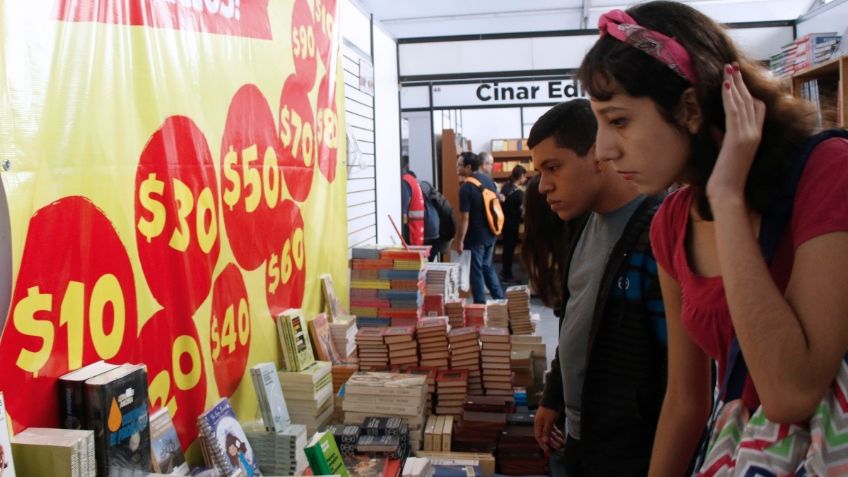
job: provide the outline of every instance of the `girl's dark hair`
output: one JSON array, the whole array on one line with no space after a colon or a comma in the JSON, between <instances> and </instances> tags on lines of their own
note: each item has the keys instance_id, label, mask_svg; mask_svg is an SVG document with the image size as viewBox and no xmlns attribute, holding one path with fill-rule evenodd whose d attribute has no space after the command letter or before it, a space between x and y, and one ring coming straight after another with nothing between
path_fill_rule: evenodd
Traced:
<instances>
[{"instance_id":1,"label":"girl's dark hair","mask_svg":"<svg viewBox=\"0 0 848 477\"><path fill-rule=\"evenodd\" d=\"M563 295L563 276L566 251L565 241L567 230L566 222L562 220L550 208L545 199L545 195L539 192L540 176L536 175L527 182L524 203L524 227L525 235L521 249L522 260L528 273L529 283L535 293L545 305L556 310L560 308Z\"/></svg>"},{"instance_id":2,"label":"girl's dark hair","mask_svg":"<svg viewBox=\"0 0 848 477\"><path fill-rule=\"evenodd\" d=\"M652 1L632 7L626 11L639 25L676 39L689 53L698 84L692 85L664 64L643 52L608 35L602 36L585 56L577 77L591 96L601 101L610 100L618 86L633 97L648 97L656 103L660 112L669 123L680 124L675 120L682 95L687 88L694 86L703 117L701 128L692 138L692 153L686 179L694 189L700 214L707 219L713 218L705 194L705 186L715 164L720 148L719 138L725 131L725 118L721 93L724 65L738 62L746 85L752 96L765 102L766 114L761 143L754 160L747 182L745 192L748 205L760 213L764 212L778 195L793 159L803 141L814 132L814 116L808 103L790 96L784 86L756 61L739 52L723 28L705 15L686 5L670 1Z\"/></svg>"},{"instance_id":3,"label":"girl's dark hair","mask_svg":"<svg viewBox=\"0 0 848 477\"><path fill-rule=\"evenodd\" d=\"M475 153L466 151L459 154L462 158L463 162L463 166L471 166L472 172L476 172L482 164L481 158Z\"/></svg>"}]
</instances>

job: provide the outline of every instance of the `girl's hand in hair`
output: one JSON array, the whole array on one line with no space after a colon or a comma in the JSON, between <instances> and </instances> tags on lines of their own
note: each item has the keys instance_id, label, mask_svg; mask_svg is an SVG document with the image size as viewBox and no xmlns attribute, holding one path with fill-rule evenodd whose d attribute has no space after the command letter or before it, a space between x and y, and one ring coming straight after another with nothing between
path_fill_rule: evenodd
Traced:
<instances>
[{"instance_id":1,"label":"girl's hand in hair","mask_svg":"<svg viewBox=\"0 0 848 477\"><path fill-rule=\"evenodd\" d=\"M715 167L707 183L706 189L707 195L711 202L720 199L743 199L746 181L761 140L765 113L765 104L758 99L752 97L744 82L738 64L725 65L722 89L722 97L726 119L726 131Z\"/></svg>"}]
</instances>

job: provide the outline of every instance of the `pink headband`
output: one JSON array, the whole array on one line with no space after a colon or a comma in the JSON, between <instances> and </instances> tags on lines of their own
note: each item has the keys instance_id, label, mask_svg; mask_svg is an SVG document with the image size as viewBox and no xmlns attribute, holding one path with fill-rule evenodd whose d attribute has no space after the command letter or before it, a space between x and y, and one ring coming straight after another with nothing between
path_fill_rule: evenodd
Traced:
<instances>
[{"instance_id":1,"label":"pink headband","mask_svg":"<svg viewBox=\"0 0 848 477\"><path fill-rule=\"evenodd\" d=\"M686 50L678 41L663 34L638 25L634 19L622 10L612 10L600 16L598 27L602 37L607 33L622 42L632 46L662 62L680 76L692 84L696 84L696 76L689 56Z\"/></svg>"}]
</instances>

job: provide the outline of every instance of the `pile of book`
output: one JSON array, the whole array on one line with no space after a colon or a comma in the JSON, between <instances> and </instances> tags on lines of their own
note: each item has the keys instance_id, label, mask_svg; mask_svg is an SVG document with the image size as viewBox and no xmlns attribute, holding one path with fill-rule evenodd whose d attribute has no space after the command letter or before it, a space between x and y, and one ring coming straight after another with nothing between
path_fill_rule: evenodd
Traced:
<instances>
[{"instance_id":1,"label":"pile of book","mask_svg":"<svg viewBox=\"0 0 848 477\"><path fill-rule=\"evenodd\" d=\"M300 309L288 309L275 318L279 339L283 353L284 365L284 369L288 371L295 372L305 369L315 362L315 358L307 329L307 325L302 312Z\"/></svg>"},{"instance_id":2,"label":"pile of book","mask_svg":"<svg viewBox=\"0 0 848 477\"><path fill-rule=\"evenodd\" d=\"M227 398L222 398L219 402L198 417L199 441L206 465L227 476L231 475L244 465L250 468L249 473L255 474L260 472L258 459L253 450ZM101 474L97 475L111 475L107 473Z\"/></svg>"},{"instance_id":3,"label":"pile of book","mask_svg":"<svg viewBox=\"0 0 848 477\"><path fill-rule=\"evenodd\" d=\"M507 288L506 295L508 302L509 324L513 335L532 335L533 329L530 318L530 308L529 304L530 298L530 294L529 287L525 285L515 286Z\"/></svg>"},{"instance_id":4,"label":"pile of book","mask_svg":"<svg viewBox=\"0 0 848 477\"><path fill-rule=\"evenodd\" d=\"M320 427L326 424L332 416L334 408L334 396L332 386L331 363L316 360L310 367L298 372L287 372L283 371L278 373L290 417L293 423L305 425L310 434L314 433Z\"/></svg>"},{"instance_id":5,"label":"pile of book","mask_svg":"<svg viewBox=\"0 0 848 477\"><path fill-rule=\"evenodd\" d=\"M260 469L265 475L301 475L308 465L304 450L307 444L307 430L305 425L292 424L276 432L267 432L260 429L245 425L245 435L257 457Z\"/></svg>"},{"instance_id":6,"label":"pile of book","mask_svg":"<svg viewBox=\"0 0 848 477\"><path fill-rule=\"evenodd\" d=\"M345 424L331 424L322 430L332 434L340 451L343 456L351 455L356 452L356 445L361 432L361 428L359 425Z\"/></svg>"},{"instance_id":7,"label":"pile of book","mask_svg":"<svg viewBox=\"0 0 848 477\"><path fill-rule=\"evenodd\" d=\"M836 32L823 32L806 34L797 38L792 42L783 46L780 52L770 57L769 64L770 69L776 76L783 77L788 76L829 60L839 54L842 37Z\"/></svg>"},{"instance_id":8,"label":"pile of book","mask_svg":"<svg viewBox=\"0 0 848 477\"><path fill-rule=\"evenodd\" d=\"M418 324L417 329L418 341L421 355L420 364L423 367L442 369L448 368L449 362L449 350L447 336L447 317L431 317L422 319Z\"/></svg>"},{"instance_id":9,"label":"pile of book","mask_svg":"<svg viewBox=\"0 0 848 477\"><path fill-rule=\"evenodd\" d=\"M409 453L409 426L399 417L376 417L372 416L365 419L361 427L361 432L356 445L356 452L373 457L383 457L391 459L404 459Z\"/></svg>"},{"instance_id":10,"label":"pile of book","mask_svg":"<svg viewBox=\"0 0 848 477\"><path fill-rule=\"evenodd\" d=\"M355 316L349 316L338 317L329 323L331 339L335 348L339 354L343 362L354 362L356 357L356 347L355 338L358 330Z\"/></svg>"},{"instance_id":11,"label":"pile of book","mask_svg":"<svg viewBox=\"0 0 848 477\"><path fill-rule=\"evenodd\" d=\"M356 342L358 349L358 362L360 370L385 369L388 365L388 348L384 341L384 335L386 328L382 327L364 327L359 329L356 336Z\"/></svg>"},{"instance_id":12,"label":"pile of book","mask_svg":"<svg viewBox=\"0 0 848 477\"><path fill-rule=\"evenodd\" d=\"M457 426L454 432L454 450L470 452L493 452L496 448L497 441L506 424L508 415L514 408L512 396L469 396L464 405L462 421Z\"/></svg>"},{"instance_id":13,"label":"pile of book","mask_svg":"<svg viewBox=\"0 0 848 477\"><path fill-rule=\"evenodd\" d=\"M483 375L483 385L486 395L512 395L512 382L510 365L511 353L509 329L487 327L480 330L481 352Z\"/></svg>"},{"instance_id":14,"label":"pile of book","mask_svg":"<svg viewBox=\"0 0 848 477\"><path fill-rule=\"evenodd\" d=\"M389 356L389 363L392 368L399 368L414 367L418 365L418 347L415 338L416 327L412 326L393 326L385 330L384 337L384 342L388 348Z\"/></svg>"},{"instance_id":15,"label":"pile of book","mask_svg":"<svg viewBox=\"0 0 848 477\"><path fill-rule=\"evenodd\" d=\"M434 473L433 467L429 459L425 457L409 457L405 461L401 475L401 477L432 477L433 471Z\"/></svg>"},{"instance_id":16,"label":"pile of book","mask_svg":"<svg viewBox=\"0 0 848 477\"><path fill-rule=\"evenodd\" d=\"M429 417L426 424L424 432L424 438L423 451L450 452L452 447L452 436L453 432L454 416L449 415L445 416L438 416L434 415Z\"/></svg>"},{"instance_id":17,"label":"pile of book","mask_svg":"<svg viewBox=\"0 0 848 477\"><path fill-rule=\"evenodd\" d=\"M482 383L482 377L480 365L480 351L477 328L472 327L452 329L449 334L450 352L450 369L466 369L468 373L468 394L482 394L483 390Z\"/></svg>"},{"instance_id":18,"label":"pile of book","mask_svg":"<svg viewBox=\"0 0 848 477\"><path fill-rule=\"evenodd\" d=\"M345 412L345 423L361 425L368 417L399 417L408 427L410 448L415 449L420 448L427 394L426 376L418 374L409 374L374 372L358 372L352 376L345 386L344 408Z\"/></svg>"},{"instance_id":19,"label":"pile of book","mask_svg":"<svg viewBox=\"0 0 848 477\"><path fill-rule=\"evenodd\" d=\"M459 270L460 265L456 262L430 262L426 264L425 271L426 278L425 283L425 291L426 295L431 295L438 294L443 296L446 302L457 298L459 293L459 279L460 275Z\"/></svg>"},{"instance_id":20,"label":"pile of book","mask_svg":"<svg viewBox=\"0 0 848 477\"><path fill-rule=\"evenodd\" d=\"M485 327L486 319L486 304L465 304L465 326Z\"/></svg>"},{"instance_id":21,"label":"pile of book","mask_svg":"<svg viewBox=\"0 0 848 477\"><path fill-rule=\"evenodd\" d=\"M437 401L436 414L441 415L446 415L461 416L464 403L467 397L468 377L468 371L464 369L454 369L450 370L439 370L436 377L436 383Z\"/></svg>"},{"instance_id":22,"label":"pile of book","mask_svg":"<svg viewBox=\"0 0 848 477\"><path fill-rule=\"evenodd\" d=\"M509 315L507 305L507 300L488 300L486 304L485 317L485 323L487 327L502 328L509 328Z\"/></svg>"},{"instance_id":23,"label":"pile of book","mask_svg":"<svg viewBox=\"0 0 848 477\"><path fill-rule=\"evenodd\" d=\"M532 359L533 351L525 349L517 350L514 349L511 351L510 366L513 376L513 386L530 387L534 385L533 363Z\"/></svg>"},{"instance_id":24,"label":"pile of book","mask_svg":"<svg viewBox=\"0 0 848 477\"><path fill-rule=\"evenodd\" d=\"M422 375L426 377L427 390L426 407L426 411L425 415L431 414L435 404L436 378L437 372L437 368L415 367L410 367L405 370L406 373Z\"/></svg>"},{"instance_id":25,"label":"pile of book","mask_svg":"<svg viewBox=\"0 0 848 477\"><path fill-rule=\"evenodd\" d=\"M367 326L414 325L420 314L420 289L424 287L424 269L429 251L429 247L410 247L406 249L394 247L367 246L352 248L351 271L351 312L357 316L357 324L361 327Z\"/></svg>"},{"instance_id":26,"label":"pile of book","mask_svg":"<svg viewBox=\"0 0 848 477\"><path fill-rule=\"evenodd\" d=\"M520 352L525 351L530 352L531 359L532 385L522 385L527 389L529 405L536 407L539 393L542 391L544 384L544 375L547 370L548 365L547 360L546 346L543 342L541 336L520 336L512 335L510 344L512 352ZM516 382L518 381L520 373L526 372L514 370ZM526 382L526 376L519 378ZM522 353L517 356L524 356Z\"/></svg>"},{"instance_id":27,"label":"pile of book","mask_svg":"<svg viewBox=\"0 0 848 477\"><path fill-rule=\"evenodd\" d=\"M14 458L14 463L11 468L11 475L34 476L76 476L95 477L97 470L97 462L95 456L94 433L90 430L78 430L43 428L28 428L10 438L12 456L7 454L5 464ZM8 468L0 468L0 474L4 475ZM0 433L6 433L6 427L0 429ZM0 419L0 423L5 426L5 419ZM7 446L6 453L10 450Z\"/></svg>"},{"instance_id":28,"label":"pile of book","mask_svg":"<svg viewBox=\"0 0 848 477\"><path fill-rule=\"evenodd\" d=\"M498 441L496 460L499 472L506 475L548 475L548 461L534 437L532 425L508 425Z\"/></svg>"},{"instance_id":29,"label":"pile of book","mask_svg":"<svg viewBox=\"0 0 848 477\"><path fill-rule=\"evenodd\" d=\"M358 363L342 363L338 364L334 364L331 371L333 383L333 393L337 394L343 385L345 384L352 374L359 370L359 366Z\"/></svg>"},{"instance_id":30,"label":"pile of book","mask_svg":"<svg viewBox=\"0 0 848 477\"><path fill-rule=\"evenodd\" d=\"M449 300L445 302L445 312L448 318L448 322L451 328L460 328L466 326L465 305L465 299L457 299L455 300Z\"/></svg>"}]
</instances>

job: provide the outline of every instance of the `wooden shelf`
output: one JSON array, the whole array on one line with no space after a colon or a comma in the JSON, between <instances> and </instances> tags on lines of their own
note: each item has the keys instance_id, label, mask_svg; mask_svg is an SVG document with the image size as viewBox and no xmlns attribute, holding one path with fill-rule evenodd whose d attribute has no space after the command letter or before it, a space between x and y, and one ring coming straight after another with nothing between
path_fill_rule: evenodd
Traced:
<instances>
[{"instance_id":1,"label":"wooden shelf","mask_svg":"<svg viewBox=\"0 0 848 477\"><path fill-rule=\"evenodd\" d=\"M530 150L521 150L517 151L498 151L492 152L493 159L532 159L532 155Z\"/></svg>"},{"instance_id":2,"label":"wooden shelf","mask_svg":"<svg viewBox=\"0 0 848 477\"><path fill-rule=\"evenodd\" d=\"M791 76L792 95L800 97L805 82L813 80L825 80L835 94L820 98L828 100L819 106L825 116L825 127L835 126L840 127L848 127L848 79L848 56L842 56L814 66L805 70L796 73ZM832 114L838 110L838 118Z\"/></svg>"},{"instance_id":3,"label":"wooden shelf","mask_svg":"<svg viewBox=\"0 0 848 477\"><path fill-rule=\"evenodd\" d=\"M492 171L492 178L497 181L498 180L504 180L509 179L511 175L511 171ZM527 176L532 177L538 174L538 172L534 170L529 170L531 171L527 171Z\"/></svg>"}]
</instances>

